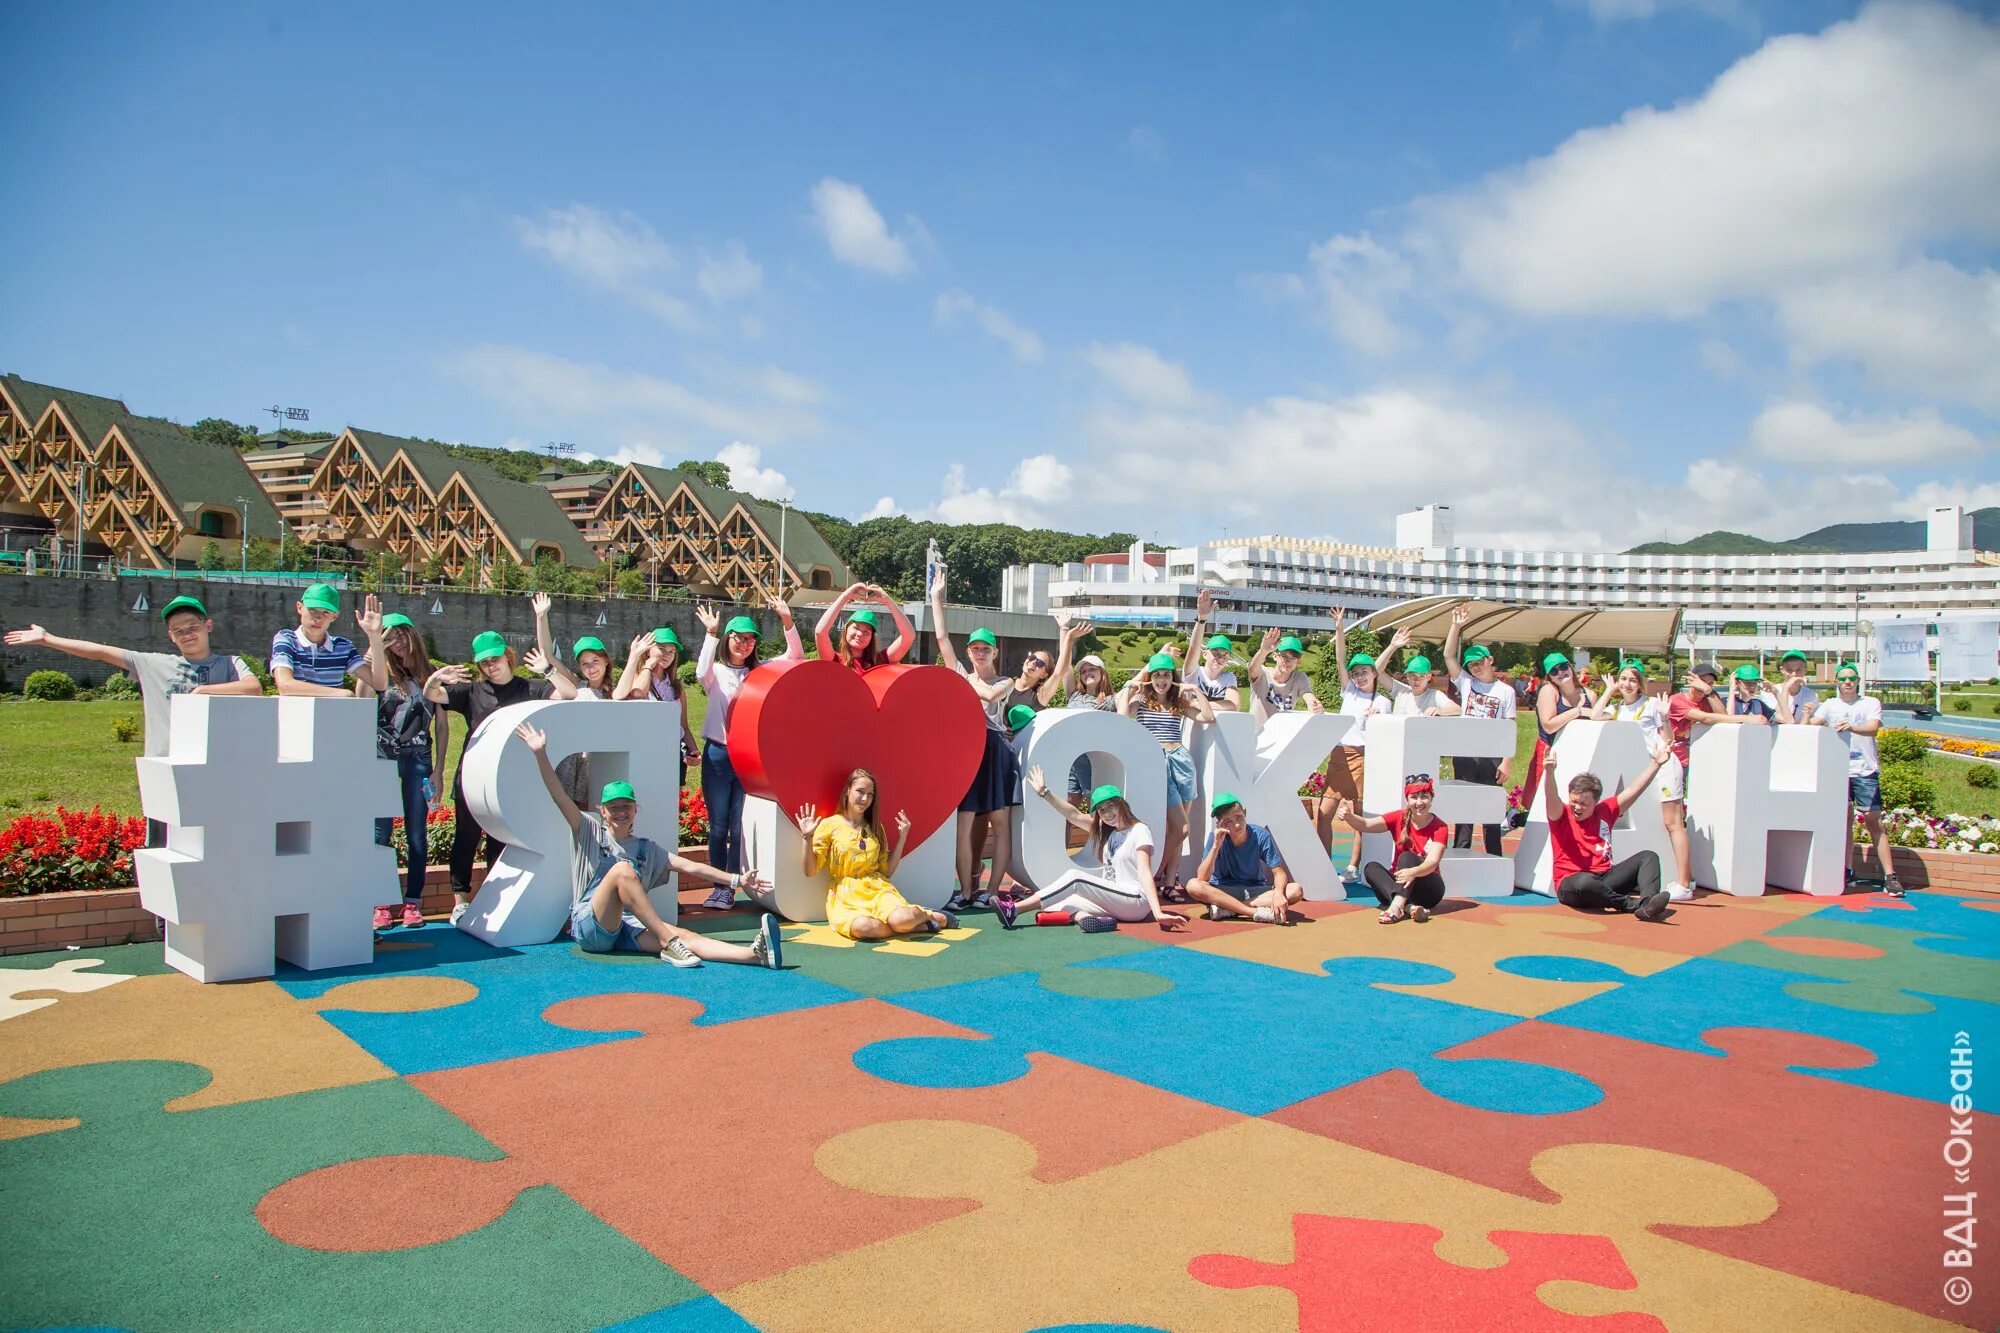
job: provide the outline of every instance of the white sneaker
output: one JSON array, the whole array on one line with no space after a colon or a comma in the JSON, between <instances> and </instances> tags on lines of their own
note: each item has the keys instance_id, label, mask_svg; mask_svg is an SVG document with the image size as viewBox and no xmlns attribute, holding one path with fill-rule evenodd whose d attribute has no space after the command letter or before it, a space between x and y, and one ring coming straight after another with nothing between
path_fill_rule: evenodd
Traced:
<instances>
[{"instance_id":1,"label":"white sneaker","mask_svg":"<svg viewBox=\"0 0 2000 1333\"><path fill-rule=\"evenodd\" d=\"M449 917L449 924L456 926L469 909L469 903L455 903Z\"/></svg>"},{"instance_id":2,"label":"white sneaker","mask_svg":"<svg viewBox=\"0 0 2000 1333\"><path fill-rule=\"evenodd\" d=\"M1267 924L1276 924L1279 918L1275 910L1267 906L1259 906L1254 909L1253 920L1258 923Z\"/></svg>"},{"instance_id":3,"label":"white sneaker","mask_svg":"<svg viewBox=\"0 0 2000 1333\"><path fill-rule=\"evenodd\" d=\"M703 964L679 937L671 937L660 951L660 958L678 968L698 968Z\"/></svg>"},{"instance_id":4,"label":"white sneaker","mask_svg":"<svg viewBox=\"0 0 2000 1333\"><path fill-rule=\"evenodd\" d=\"M1671 902L1683 902L1692 900L1695 895L1692 887L1677 883L1667 885L1667 892Z\"/></svg>"},{"instance_id":5,"label":"white sneaker","mask_svg":"<svg viewBox=\"0 0 2000 1333\"><path fill-rule=\"evenodd\" d=\"M1355 884L1361 882L1362 876L1358 864L1350 863L1340 874L1341 882L1348 884Z\"/></svg>"}]
</instances>

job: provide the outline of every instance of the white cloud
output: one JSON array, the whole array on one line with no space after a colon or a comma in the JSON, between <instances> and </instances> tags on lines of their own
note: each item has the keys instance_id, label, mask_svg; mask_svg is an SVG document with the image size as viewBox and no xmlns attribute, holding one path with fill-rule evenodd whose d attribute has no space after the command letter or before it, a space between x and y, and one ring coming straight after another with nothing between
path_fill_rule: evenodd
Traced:
<instances>
[{"instance_id":1,"label":"white cloud","mask_svg":"<svg viewBox=\"0 0 2000 1333\"><path fill-rule=\"evenodd\" d=\"M1496 176L1471 193L1421 204L1424 226L1454 254L1467 281L1499 302L1533 313L1687 316L1729 299L1760 296L1862 265L1880 264L1930 240L2000 233L2000 29L1964 13L1928 5L1878 4L1820 34L1777 36L1724 72L1702 96L1664 111L1639 107L1611 126L1580 131L1548 156Z\"/></svg>"},{"instance_id":2,"label":"white cloud","mask_svg":"<svg viewBox=\"0 0 2000 1333\"><path fill-rule=\"evenodd\" d=\"M675 327L689 331L700 328L701 320L687 303L658 285L660 280L679 271L679 258L646 221L627 212L614 215L582 203L545 211L538 220L515 219L514 228L523 245L546 256L556 266L587 285L629 299Z\"/></svg>"},{"instance_id":3,"label":"white cloud","mask_svg":"<svg viewBox=\"0 0 2000 1333\"><path fill-rule=\"evenodd\" d=\"M1167 360L1151 347L1129 343L1096 343L1087 348L1084 356L1102 378L1114 389L1135 403L1165 408L1183 408L1193 406L1197 399L1192 379L1184 366Z\"/></svg>"},{"instance_id":4,"label":"white cloud","mask_svg":"<svg viewBox=\"0 0 2000 1333\"><path fill-rule=\"evenodd\" d=\"M814 186L810 195L817 219L834 257L851 266L896 277L911 272L916 266L907 240L892 233L862 187L833 177L825 177ZM921 236L921 225L911 220L911 234Z\"/></svg>"},{"instance_id":5,"label":"white cloud","mask_svg":"<svg viewBox=\"0 0 2000 1333\"><path fill-rule=\"evenodd\" d=\"M1000 488L970 486L964 463L952 463L941 480L940 497L935 505L906 511L898 509L891 497L883 497L863 518L906 512L914 519L959 524L1005 523L1032 527L1048 525L1072 501L1074 477L1070 466L1049 453L1023 458Z\"/></svg>"},{"instance_id":6,"label":"white cloud","mask_svg":"<svg viewBox=\"0 0 2000 1333\"><path fill-rule=\"evenodd\" d=\"M992 306L981 303L964 291L955 289L939 294L934 305L934 318L940 326L950 326L962 317L968 317L983 331L1007 345L1017 359L1026 362L1039 362L1044 358L1045 350L1041 340L1034 332L1020 325L1004 312Z\"/></svg>"},{"instance_id":7,"label":"white cloud","mask_svg":"<svg viewBox=\"0 0 2000 1333\"><path fill-rule=\"evenodd\" d=\"M904 512L896 503L892 497L885 495L877 500L869 509L860 515L858 521L867 521L871 519L901 516Z\"/></svg>"},{"instance_id":8,"label":"white cloud","mask_svg":"<svg viewBox=\"0 0 2000 1333\"><path fill-rule=\"evenodd\" d=\"M741 242L731 240L718 255L703 250L695 284L711 302L718 306L753 294L761 289L763 277L761 266L749 257Z\"/></svg>"},{"instance_id":9,"label":"white cloud","mask_svg":"<svg viewBox=\"0 0 2000 1333\"><path fill-rule=\"evenodd\" d=\"M1411 269L1401 256L1364 233L1360 235L1336 235L1311 247L1309 254L1311 271L1306 283L1323 319L1341 341L1367 356L1385 357L1404 347L1410 339L1389 315L1387 307L1412 285Z\"/></svg>"},{"instance_id":10,"label":"white cloud","mask_svg":"<svg viewBox=\"0 0 2000 1333\"><path fill-rule=\"evenodd\" d=\"M1802 285L1777 296L1777 315L1799 363L1851 360L1860 364L1876 387L1907 389L2000 412L2000 273L1987 268L1975 274L1936 260L1919 260L1896 268L1844 275Z\"/></svg>"},{"instance_id":11,"label":"white cloud","mask_svg":"<svg viewBox=\"0 0 2000 1333\"><path fill-rule=\"evenodd\" d=\"M794 489L782 472L762 465L761 451L755 446L736 441L722 448L714 457L728 468L732 488L763 500L774 501L795 499Z\"/></svg>"},{"instance_id":12,"label":"white cloud","mask_svg":"<svg viewBox=\"0 0 2000 1333\"><path fill-rule=\"evenodd\" d=\"M1982 449L2000 454L1992 443L1983 444L1972 431L1942 419L1934 409L1923 409L1891 416L1852 416L1842 419L1818 404L1800 401L1779 401L1767 406L1751 424L1748 434L1750 447L1763 458L1800 465L1897 467L1978 454Z\"/></svg>"},{"instance_id":13,"label":"white cloud","mask_svg":"<svg viewBox=\"0 0 2000 1333\"><path fill-rule=\"evenodd\" d=\"M732 402L701 394L682 384L640 372L617 371L600 364L582 363L519 347L487 345L468 350L452 359L446 366L532 427L574 430L584 440L583 427L613 439L613 448L651 446L663 435L677 443L690 426L735 439L762 441L813 436L824 426L811 410L796 403Z\"/></svg>"},{"instance_id":14,"label":"white cloud","mask_svg":"<svg viewBox=\"0 0 2000 1333\"><path fill-rule=\"evenodd\" d=\"M1141 125L1132 129L1128 137L1128 145L1133 152L1146 160L1157 163L1165 160L1167 153L1164 139L1158 131L1149 126Z\"/></svg>"}]
</instances>

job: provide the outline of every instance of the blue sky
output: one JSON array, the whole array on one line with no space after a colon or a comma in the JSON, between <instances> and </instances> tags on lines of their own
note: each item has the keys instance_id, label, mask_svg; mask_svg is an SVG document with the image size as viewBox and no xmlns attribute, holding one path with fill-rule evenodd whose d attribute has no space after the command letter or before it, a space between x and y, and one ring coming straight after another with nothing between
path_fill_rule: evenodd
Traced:
<instances>
[{"instance_id":1,"label":"blue sky","mask_svg":"<svg viewBox=\"0 0 2000 1333\"><path fill-rule=\"evenodd\" d=\"M1396 510L1431 500L1453 504L1470 541L1612 548L1726 525L1780 538L1830 521L1916 515L1930 503L2000 501L2000 20L1972 8L1737 0L1488 0L1460 5L1071 7L619 6L34 6L9 11L10 49L33 54L34 77L0 83L13 207L0 214L11 289L0 315L0 367L184 420L302 404L315 422L494 444L568 440L610 459L724 458L744 487L850 517L878 511L1135 531L1173 541L1265 531L1385 542Z\"/></svg>"}]
</instances>

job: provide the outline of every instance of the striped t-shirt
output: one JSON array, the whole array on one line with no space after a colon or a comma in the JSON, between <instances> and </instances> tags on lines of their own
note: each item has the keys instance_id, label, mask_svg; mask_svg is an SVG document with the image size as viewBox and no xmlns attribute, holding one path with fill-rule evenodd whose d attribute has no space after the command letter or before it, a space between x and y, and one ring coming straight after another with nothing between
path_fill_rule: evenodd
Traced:
<instances>
[{"instance_id":1,"label":"striped t-shirt","mask_svg":"<svg viewBox=\"0 0 2000 1333\"><path fill-rule=\"evenodd\" d=\"M273 636L269 665L274 672L281 666L288 668L297 682L333 688L342 688L346 676L366 663L367 655L350 640L330 633L322 644L314 644L294 628L285 628Z\"/></svg>"},{"instance_id":2,"label":"striped t-shirt","mask_svg":"<svg viewBox=\"0 0 2000 1333\"><path fill-rule=\"evenodd\" d=\"M1142 726L1164 745L1179 746L1182 742L1182 715L1173 710L1149 708L1142 705L1135 707L1135 716Z\"/></svg>"}]
</instances>

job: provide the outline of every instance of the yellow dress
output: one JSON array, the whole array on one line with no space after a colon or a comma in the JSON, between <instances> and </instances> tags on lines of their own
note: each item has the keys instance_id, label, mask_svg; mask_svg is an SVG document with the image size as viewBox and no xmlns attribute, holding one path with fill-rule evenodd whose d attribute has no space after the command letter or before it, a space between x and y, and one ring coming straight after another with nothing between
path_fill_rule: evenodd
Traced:
<instances>
[{"instance_id":1,"label":"yellow dress","mask_svg":"<svg viewBox=\"0 0 2000 1333\"><path fill-rule=\"evenodd\" d=\"M883 874L888 851L878 839L869 838L864 845L862 831L842 816L835 815L822 820L813 832L812 847L830 882L826 903L827 922L837 933L851 938L851 922L860 915L886 922L892 911L911 905Z\"/></svg>"}]
</instances>

